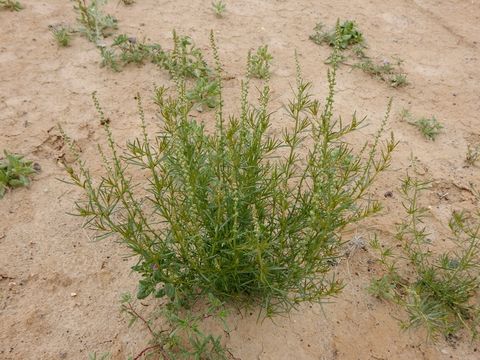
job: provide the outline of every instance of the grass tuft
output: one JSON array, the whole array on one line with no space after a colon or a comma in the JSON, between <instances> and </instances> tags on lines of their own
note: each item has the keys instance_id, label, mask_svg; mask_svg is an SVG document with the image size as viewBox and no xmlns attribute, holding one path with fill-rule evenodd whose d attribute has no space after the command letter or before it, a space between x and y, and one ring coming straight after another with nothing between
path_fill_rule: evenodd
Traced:
<instances>
[{"instance_id":1,"label":"grass tuft","mask_svg":"<svg viewBox=\"0 0 480 360\"><path fill-rule=\"evenodd\" d=\"M462 212L454 212L449 223L454 246L451 250L435 255L428 232L424 222L429 210L421 205L421 192L429 188L429 183L408 176L403 180L401 192L404 199L403 206L408 214L399 227L396 238L399 242L402 254L396 254L393 249L383 247L377 239L372 240L372 247L380 254L379 259L385 270L385 275L373 281L369 289L372 294L380 298L394 301L405 308L408 318L401 323L403 329L422 327L426 330L429 339L437 340L439 335L450 336L462 329L469 331L473 337L477 336L480 317L480 304L476 295L480 287L480 212L469 214ZM408 273L402 273L397 265L400 260L408 262Z\"/></svg>"}]
</instances>

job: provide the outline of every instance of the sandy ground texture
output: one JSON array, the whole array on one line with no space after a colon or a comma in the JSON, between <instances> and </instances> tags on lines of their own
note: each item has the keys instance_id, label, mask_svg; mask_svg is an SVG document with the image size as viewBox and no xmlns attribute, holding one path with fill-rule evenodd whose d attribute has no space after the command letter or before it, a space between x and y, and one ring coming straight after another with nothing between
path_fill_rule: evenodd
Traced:
<instances>
[{"instance_id":1,"label":"sandy ground texture","mask_svg":"<svg viewBox=\"0 0 480 360\"><path fill-rule=\"evenodd\" d=\"M95 170L99 167L96 144L104 139L102 129L91 102L90 94L96 90L108 114L116 137L121 144L139 130L134 95L139 91L144 97L148 123L153 126L157 121L151 99L153 84L172 84L167 73L150 64L141 67L129 66L117 74L99 66L99 52L84 37L75 37L70 48L57 48L48 27L59 23L76 24L72 1L60 0L21 0L26 9L16 13L0 10L0 148L24 154L41 165L42 169L29 188L14 190L0 200L0 359L86 359L91 352L111 352L113 359L122 359L146 347L147 335L140 327L128 328L126 319L119 312L119 294L134 290L139 278L128 268L133 262L123 245L108 240L94 244L82 227L82 220L67 214L81 195L77 190L59 181L66 176L58 160L65 156L65 147L55 125L61 124L82 150L82 156ZM395 98L389 126L400 142L391 167L377 182L374 191L385 207L382 214L345 234L345 238L368 237L377 232L385 243L393 243L393 233L401 215L398 183L414 155L417 159L418 168L434 182L427 197L432 213L428 220L433 242L440 248L448 235L447 222L452 210L473 207L473 195L467 190L470 182L480 185L478 166L466 166L464 159L468 144L480 143L480 87L480 2L476 0L282 0L256 0L228 1L224 19L214 17L209 1L191 0L139 0L132 6L126 7L112 0L106 10L118 18L121 32L171 47L172 29L191 36L210 56L208 37L211 29L215 32L228 78L225 85L228 112L236 110L247 51L267 43L274 57L272 80L274 120L273 131L281 130L283 117L281 106L288 98L295 75L294 52L296 48L306 77L314 82L314 90L321 97L325 96L328 48L316 45L307 39L317 21L333 25L337 19L356 19L369 45L368 53L379 58L397 56L403 59L410 86L397 90L357 70L341 67L338 78L337 112L347 118L355 109L359 115L367 115L369 125L361 130L360 138L367 138L374 133L384 114L389 97ZM226 343L237 359L480 359L480 344L470 342L467 335L429 345L422 330L402 332L396 318L405 319L405 313L394 305L382 302L369 295L365 289L379 268L372 265L373 251L360 247L338 266L337 273L346 281L346 288L340 297L323 306L305 306L288 316L258 323L255 316L230 316L234 328ZM398 113L404 106L417 116L436 116L445 127L435 142L425 140L415 128L399 118ZM392 191L393 197L382 198L386 191Z\"/></svg>"}]
</instances>

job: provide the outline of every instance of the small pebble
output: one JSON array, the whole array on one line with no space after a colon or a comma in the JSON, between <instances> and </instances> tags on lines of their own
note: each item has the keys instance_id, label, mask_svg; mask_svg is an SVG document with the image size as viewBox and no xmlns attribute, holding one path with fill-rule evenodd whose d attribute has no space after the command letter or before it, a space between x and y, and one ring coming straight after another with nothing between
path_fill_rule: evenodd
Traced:
<instances>
[{"instance_id":1,"label":"small pebble","mask_svg":"<svg viewBox=\"0 0 480 360\"><path fill-rule=\"evenodd\" d=\"M71 295L71 297L76 297L77 295L77 293L73 292L69 295Z\"/></svg>"}]
</instances>

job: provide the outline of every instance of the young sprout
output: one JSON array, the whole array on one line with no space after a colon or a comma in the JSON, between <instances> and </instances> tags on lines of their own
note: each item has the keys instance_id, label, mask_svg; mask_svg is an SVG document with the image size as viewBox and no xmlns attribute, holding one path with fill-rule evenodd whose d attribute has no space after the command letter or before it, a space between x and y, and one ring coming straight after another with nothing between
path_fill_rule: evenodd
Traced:
<instances>
[{"instance_id":1,"label":"young sprout","mask_svg":"<svg viewBox=\"0 0 480 360\"><path fill-rule=\"evenodd\" d=\"M4 158L0 158L0 199L3 197L8 189L27 186L30 184L30 176L35 173L35 165L30 161L24 160L23 156L10 153L5 150L4 153Z\"/></svg>"},{"instance_id":2,"label":"young sprout","mask_svg":"<svg viewBox=\"0 0 480 360\"><path fill-rule=\"evenodd\" d=\"M433 116L430 118L422 117L415 120L415 117L411 113L409 109L404 108L400 111L399 116L402 121L405 121L414 126L417 127L424 137L430 140L434 141L440 133L443 128L442 124L438 122L438 120Z\"/></svg>"},{"instance_id":3,"label":"young sprout","mask_svg":"<svg viewBox=\"0 0 480 360\"><path fill-rule=\"evenodd\" d=\"M466 163L470 165L475 165L475 164L480 158L480 145L472 146L469 144L467 147L467 153L465 159Z\"/></svg>"},{"instance_id":4,"label":"young sprout","mask_svg":"<svg viewBox=\"0 0 480 360\"><path fill-rule=\"evenodd\" d=\"M268 51L268 46L264 45L259 47L254 55L250 56L248 61L249 65L249 71L251 76L261 79L267 78L270 74L270 64L273 58L273 57Z\"/></svg>"},{"instance_id":5,"label":"young sprout","mask_svg":"<svg viewBox=\"0 0 480 360\"><path fill-rule=\"evenodd\" d=\"M390 85L393 87L399 87L406 86L408 83L406 74L401 73L397 73L390 78Z\"/></svg>"},{"instance_id":6,"label":"young sprout","mask_svg":"<svg viewBox=\"0 0 480 360\"><path fill-rule=\"evenodd\" d=\"M222 0L212 1L212 7L214 12L217 17L223 17L223 15L226 9L226 5Z\"/></svg>"},{"instance_id":7,"label":"young sprout","mask_svg":"<svg viewBox=\"0 0 480 360\"><path fill-rule=\"evenodd\" d=\"M63 47L67 47L70 45L71 39L71 35L70 31L66 28L62 26L58 26L60 27L52 27L51 31L52 31L53 36L59 46Z\"/></svg>"},{"instance_id":8,"label":"young sprout","mask_svg":"<svg viewBox=\"0 0 480 360\"><path fill-rule=\"evenodd\" d=\"M347 20L342 23L337 23L337 27L328 31L324 30L324 26L321 22L317 24L314 29L314 33L309 38L315 43L319 45L325 43L331 46L338 46L338 48L344 50L353 45L362 44L364 41L363 34L359 30L357 24L351 20Z\"/></svg>"},{"instance_id":9,"label":"young sprout","mask_svg":"<svg viewBox=\"0 0 480 360\"><path fill-rule=\"evenodd\" d=\"M424 137L430 140L434 141L439 134L440 134L441 130L443 127L433 115L431 118L427 118L423 117L415 121L413 124L417 127Z\"/></svg>"}]
</instances>

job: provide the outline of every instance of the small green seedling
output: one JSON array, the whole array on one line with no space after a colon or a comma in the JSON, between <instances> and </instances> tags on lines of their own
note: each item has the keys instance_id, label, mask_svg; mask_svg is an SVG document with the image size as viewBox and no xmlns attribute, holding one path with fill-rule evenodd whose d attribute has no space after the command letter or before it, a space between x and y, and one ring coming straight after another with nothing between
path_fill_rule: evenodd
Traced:
<instances>
[{"instance_id":1,"label":"small green seedling","mask_svg":"<svg viewBox=\"0 0 480 360\"><path fill-rule=\"evenodd\" d=\"M361 59L358 63L354 64L352 67L360 69L364 72L374 77L376 77L388 83L393 87L399 87L404 86L408 84L406 74L402 73L399 69L402 62L403 61L399 60L395 63L390 62L385 60L379 63L374 62L374 61L363 53L360 53Z\"/></svg>"},{"instance_id":2,"label":"small green seedling","mask_svg":"<svg viewBox=\"0 0 480 360\"><path fill-rule=\"evenodd\" d=\"M408 82L406 74L402 73L396 73L398 74L394 74L389 80L391 86L396 88L398 87L402 87L408 85Z\"/></svg>"},{"instance_id":3,"label":"small green seedling","mask_svg":"<svg viewBox=\"0 0 480 360\"><path fill-rule=\"evenodd\" d=\"M325 64L340 63L344 63L355 68L357 68L387 83L391 86L396 88L404 86L408 84L407 78L406 74L401 71L401 66L402 60L399 59L395 62L386 61L378 62L373 61L365 52L366 47L364 38L357 25L353 20L347 20L340 24L337 20L336 28L328 31L324 29L325 27L322 23L318 23L314 29L314 34L310 35L310 40L319 45L326 44L342 51L335 53L336 58L332 59L333 53L325 60ZM357 61L352 64L348 63L349 58Z\"/></svg>"},{"instance_id":4,"label":"small green seedling","mask_svg":"<svg viewBox=\"0 0 480 360\"><path fill-rule=\"evenodd\" d=\"M219 299L210 294L206 298L205 305L195 311L185 309L179 299L174 299L169 303L160 307L157 312L147 313L131 294L127 293L121 296L121 312L127 318L129 326L138 324L144 327L150 338L147 346L136 355L134 359L203 359L227 360L233 357L227 356L227 352L231 354L227 347L222 344L220 336L204 330L202 325L207 318L216 322L228 334L229 328L226 320L228 313L223 302ZM160 317L163 321L158 321ZM96 358L90 360L100 360Z\"/></svg>"},{"instance_id":5,"label":"small green seedling","mask_svg":"<svg viewBox=\"0 0 480 360\"><path fill-rule=\"evenodd\" d=\"M480 158L480 145L472 146L469 144L467 147L467 153L465 159L466 163L470 165L475 165L475 164Z\"/></svg>"},{"instance_id":6,"label":"small green seedling","mask_svg":"<svg viewBox=\"0 0 480 360\"><path fill-rule=\"evenodd\" d=\"M8 189L27 186L30 184L30 176L36 172L31 161L24 160L23 156L10 153L5 150L4 153L4 158L0 159L0 199L3 197Z\"/></svg>"},{"instance_id":7,"label":"small green seedling","mask_svg":"<svg viewBox=\"0 0 480 360\"><path fill-rule=\"evenodd\" d=\"M147 44L138 40L134 37L129 37L125 34L121 34L115 38L112 48L120 49L120 60L125 64L132 63L141 64L155 56L162 51L160 45L156 44Z\"/></svg>"},{"instance_id":8,"label":"small green seedling","mask_svg":"<svg viewBox=\"0 0 480 360\"><path fill-rule=\"evenodd\" d=\"M413 116L408 108L402 108L400 112L399 111L399 116L401 121L412 122Z\"/></svg>"},{"instance_id":9,"label":"small green seedling","mask_svg":"<svg viewBox=\"0 0 480 360\"><path fill-rule=\"evenodd\" d=\"M19 11L23 9L23 7L21 3L15 0L0 0L0 8L1 8L12 11Z\"/></svg>"},{"instance_id":10,"label":"small green seedling","mask_svg":"<svg viewBox=\"0 0 480 360\"><path fill-rule=\"evenodd\" d=\"M174 30L173 35L173 39L174 47L172 51L164 52L158 52L158 55L153 58L152 61L169 72L172 77L181 77L198 79L204 77L210 77L212 71L209 67L204 59L202 49L197 48L191 38L187 36L179 36Z\"/></svg>"},{"instance_id":11,"label":"small green seedling","mask_svg":"<svg viewBox=\"0 0 480 360\"><path fill-rule=\"evenodd\" d=\"M107 360L111 359L111 357L110 353L97 354L96 352L89 354L88 360Z\"/></svg>"},{"instance_id":12,"label":"small green seedling","mask_svg":"<svg viewBox=\"0 0 480 360\"><path fill-rule=\"evenodd\" d=\"M69 29L65 27L61 26L57 26L59 27L52 27L51 31L52 31L53 36L57 43L60 47L67 47L70 45L71 41L71 33Z\"/></svg>"},{"instance_id":13,"label":"small green seedling","mask_svg":"<svg viewBox=\"0 0 480 360\"><path fill-rule=\"evenodd\" d=\"M423 117L417 120L413 123L420 131L424 137L430 140L434 141L439 134L440 134L441 130L443 127L433 115L431 118L427 118Z\"/></svg>"},{"instance_id":14,"label":"small green seedling","mask_svg":"<svg viewBox=\"0 0 480 360\"><path fill-rule=\"evenodd\" d=\"M319 45L321 45L325 43L332 47L336 45L343 50L353 45L362 44L364 41L363 35L358 28L357 23L351 20L347 20L342 23L337 22L337 28L329 31L324 30L324 24L320 23L317 24L314 29L314 34L310 35L310 40Z\"/></svg>"},{"instance_id":15,"label":"small green seedling","mask_svg":"<svg viewBox=\"0 0 480 360\"><path fill-rule=\"evenodd\" d=\"M101 67L106 67L116 72L120 72L120 65L118 61L118 59L115 53L110 49L106 47L99 47L102 59L101 63Z\"/></svg>"},{"instance_id":16,"label":"small green seedling","mask_svg":"<svg viewBox=\"0 0 480 360\"><path fill-rule=\"evenodd\" d=\"M273 58L271 54L268 51L268 45L263 45L265 46L260 46L257 50L255 54L249 56L248 63L249 71L249 75L261 79L267 79L270 75L270 64Z\"/></svg>"},{"instance_id":17,"label":"small green seedling","mask_svg":"<svg viewBox=\"0 0 480 360\"><path fill-rule=\"evenodd\" d=\"M217 1L212 2L212 7L214 12L217 17L222 17L226 9L226 5L223 1L219 0Z\"/></svg>"},{"instance_id":18,"label":"small green seedling","mask_svg":"<svg viewBox=\"0 0 480 360\"><path fill-rule=\"evenodd\" d=\"M165 55L160 45L156 44L148 44L138 40L134 37L129 37L125 34L121 34L115 38L111 47L103 46L99 46L102 58L102 67L104 66L110 68L115 71L120 71L122 67L130 63L134 63L139 65L149 61L156 63L159 58L163 58Z\"/></svg>"},{"instance_id":19,"label":"small green seedling","mask_svg":"<svg viewBox=\"0 0 480 360\"><path fill-rule=\"evenodd\" d=\"M425 138L431 140L435 140L440 133L443 127L433 115L431 118L422 117L415 120L415 118L412 114L409 109L403 108L399 114L400 119L407 122L412 125L416 126Z\"/></svg>"},{"instance_id":20,"label":"small green seedling","mask_svg":"<svg viewBox=\"0 0 480 360\"><path fill-rule=\"evenodd\" d=\"M104 14L102 10L103 4L104 6L107 0L90 0L89 4L86 0L76 0L76 5L74 8L80 16L76 20L83 26L78 30L82 33L92 42L97 43L106 36L108 36L111 31L117 29L117 19L109 14Z\"/></svg>"}]
</instances>

